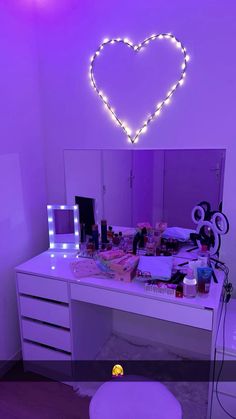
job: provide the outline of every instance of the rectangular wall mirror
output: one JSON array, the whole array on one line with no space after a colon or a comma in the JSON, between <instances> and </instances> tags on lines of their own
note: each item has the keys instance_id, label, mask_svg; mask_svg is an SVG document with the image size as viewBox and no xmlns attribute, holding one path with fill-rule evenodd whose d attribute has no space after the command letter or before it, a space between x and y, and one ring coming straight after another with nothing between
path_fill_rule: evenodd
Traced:
<instances>
[{"instance_id":1,"label":"rectangular wall mirror","mask_svg":"<svg viewBox=\"0 0 236 419\"><path fill-rule=\"evenodd\" d=\"M105 218L109 225L126 226L135 227L138 222L148 222L152 225L161 220L166 221L169 227L174 226L179 226L187 228L195 228L191 215L192 208L201 201L208 201L213 210L217 210L222 201L225 158L225 149L206 149L202 150L64 150L64 157L67 204L74 204L78 196L92 199L95 204L95 223Z\"/></svg>"}]
</instances>

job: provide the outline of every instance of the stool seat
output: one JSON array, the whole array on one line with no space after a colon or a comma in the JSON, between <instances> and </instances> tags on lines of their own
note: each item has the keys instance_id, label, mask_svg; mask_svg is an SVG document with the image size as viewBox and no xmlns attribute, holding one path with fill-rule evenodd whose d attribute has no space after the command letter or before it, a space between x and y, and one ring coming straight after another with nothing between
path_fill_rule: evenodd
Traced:
<instances>
[{"instance_id":1,"label":"stool seat","mask_svg":"<svg viewBox=\"0 0 236 419\"><path fill-rule=\"evenodd\" d=\"M89 409L90 415L90 419L182 419L182 412L181 405L171 392L162 384L158 382L149 382L145 381L131 382L114 380L116 381L107 382L101 385L91 400Z\"/></svg>"}]
</instances>

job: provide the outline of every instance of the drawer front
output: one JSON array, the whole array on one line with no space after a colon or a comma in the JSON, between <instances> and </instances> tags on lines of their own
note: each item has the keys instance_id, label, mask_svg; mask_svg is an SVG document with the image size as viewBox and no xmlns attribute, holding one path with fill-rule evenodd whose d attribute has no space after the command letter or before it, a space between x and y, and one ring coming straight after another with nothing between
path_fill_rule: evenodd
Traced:
<instances>
[{"instance_id":1,"label":"drawer front","mask_svg":"<svg viewBox=\"0 0 236 419\"><path fill-rule=\"evenodd\" d=\"M222 404L226 411L230 413L232 417L235 417L236 409L236 398L234 397L218 393L221 404ZM211 415L211 419L229 419L229 416L224 412L219 403L216 396L216 394L214 391L213 395L212 410Z\"/></svg>"},{"instance_id":2,"label":"drawer front","mask_svg":"<svg viewBox=\"0 0 236 419\"><path fill-rule=\"evenodd\" d=\"M69 352L71 352L70 332L59 328L35 322L30 320L22 319L22 331L23 339L28 339L32 341L47 345L57 349L63 350Z\"/></svg>"},{"instance_id":3,"label":"drawer front","mask_svg":"<svg viewBox=\"0 0 236 419\"><path fill-rule=\"evenodd\" d=\"M48 278L31 275L22 273L18 273L17 276L18 286L19 292L24 294L36 296L57 301L64 302L68 302L68 296L67 283L63 281L56 280Z\"/></svg>"},{"instance_id":4,"label":"drawer front","mask_svg":"<svg viewBox=\"0 0 236 419\"><path fill-rule=\"evenodd\" d=\"M218 392L224 393L224 394L232 396L236 398L236 381L228 381L230 382L224 381L219 381L218 386ZM236 356L231 356L226 353L224 356L224 360L225 360L227 364L227 361L236 362ZM216 352L216 359L217 361L221 361L222 359L222 353L218 352ZM215 376L215 380L217 379L219 368L216 370ZM224 377L224 366L223 364L222 377ZM218 368L219 367L221 366L221 362L219 362L219 364L217 363ZM216 391L216 383L214 383L214 388ZM230 368L230 363L229 366Z\"/></svg>"},{"instance_id":5,"label":"drawer front","mask_svg":"<svg viewBox=\"0 0 236 419\"><path fill-rule=\"evenodd\" d=\"M61 305L56 303L40 300L33 298L25 296L20 296L20 300L21 316L25 316L34 319L42 321L69 328L70 327L69 316L69 307Z\"/></svg>"},{"instance_id":6,"label":"drawer front","mask_svg":"<svg viewBox=\"0 0 236 419\"><path fill-rule=\"evenodd\" d=\"M212 330L212 324L213 314L212 310L200 309L187 306L181 304L163 301L146 297L142 297L108 290L95 287L86 286L81 284L71 284L71 298L78 301L86 302L129 312L147 316L164 320L191 326L207 330Z\"/></svg>"},{"instance_id":7,"label":"drawer front","mask_svg":"<svg viewBox=\"0 0 236 419\"><path fill-rule=\"evenodd\" d=\"M24 360L27 361L71 361L71 355L67 354L48 348L38 345L34 343L27 342L23 342L23 352Z\"/></svg>"},{"instance_id":8,"label":"drawer front","mask_svg":"<svg viewBox=\"0 0 236 419\"><path fill-rule=\"evenodd\" d=\"M67 354L37 345L37 344L27 342L23 342L23 351L24 361L28 361L27 362L24 367L29 370L51 378L57 381L64 381L72 376L72 371L71 356ZM58 360L60 362L54 362Z\"/></svg>"}]
</instances>

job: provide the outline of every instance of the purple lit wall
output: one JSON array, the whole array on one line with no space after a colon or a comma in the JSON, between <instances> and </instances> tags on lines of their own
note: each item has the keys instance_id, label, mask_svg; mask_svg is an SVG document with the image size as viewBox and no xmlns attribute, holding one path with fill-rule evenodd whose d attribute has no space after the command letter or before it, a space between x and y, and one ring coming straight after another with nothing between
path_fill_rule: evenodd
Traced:
<instances>
[{"instance_id":1,"label":"purple lit wall","mask_svg":"<svg viewBox=\"0 0 236 419\"><path fill-rule=\"evenodd\" d=\"M44 128L47 160L48 192L51 201L59 202L65 199L63 161L63 149L90 148L126 148L131 147L120 128L115 126L89 84L88 68L91 55L105 37L128 37L134 42L139 42L152 33L163 32L171 32L183 42L191 56L185 85L177 91L171 104L163 110L159 120L151 124L146 134L141 136L137 147L146 148L227 148L224 196L224 211L229 215L231 226L230 234L223 240L223 254L231 269L232 279L236 273L236 266L233 264L236 232L236 201L232 189L232 180L235 176L235 109L234 99L236 92L235 76L236 72L236 61L234 57L234 40L236 36L236 28L234 22L236 7L234 0L219 1L207 0L179 0L121 1L114 3L104 0L97 2L91 0L84 2L80 1L60 2L60 7L39 9L37 20L37 30L38 52L40 59L40 78L42 90ZM130 116L139 118L141 107L154 100L153 96L157 86L145 78L145 98L141 104L134 100ZM116 56L117 74L105 73L104 85L115 99L112 80L121 76L127 63L122 63L121 56ZM97 76L101 81L104 68L107 63L105 57L98 70ZM116 93L124 95L122 101L129 103L130 98L126 91ZM156 77L153 58L149 63L152 74ZM168 84L170 74L167 81L163 77L161 82ZM117 102L116 109L121 108L121 104ZM134 76L140 81L140 74ZM114 64L110 62L108 69Z\"/></svg>"},{"instance_id":2,"label":"purple lit wall","mask_svg":"<svg viewBox=\"0 0 236 419\"><path fill-rule=\"evenodd\" d=\"M0 1L0 53L1 59L0 94L0 185L1 195L0 218L0 247L1 251L0 274L0 360L14 359L20 347L18 332L18 322L16 300L14 267L47 247L47 220L45 183L41 124L39 106L39 96L37 80L37 69L32 28L32 17L14 8L12 2L5 2L6 6Z\"/></svg>"},{"instance_id":3,"label":"purple lit wall","mask_svg":"<svg viewBox=\"0 0 236 419\"><path fill-rule=\"evenodd\" d=\"M121 130L114 125L90 86L88 76L89 59L102 40L107 36L128 37L135 42L139 42L148 35L158 32L172 32L185 44L191 57L186 83L176 94L168 108L164 109L159 119L151 125L136 147L168 149L183 148L226 148L226 168L224 192L224 210L230 219L231 227L230 234L224 239L223 254L231 270L231 281L236 275L235 255L236 219L236 200L234 190L236 147L235 129L236 63L234 56L236 32L235 20L236 6L234 0L219 1L207 0L152 0L120 1L115 3L105 0L60 0L18 0L0 3L0 39L1 57L0 100L1 122L0 128L1 140L1 199L4 204L0 209L1 233L1 259L5 261L0 267L0 312L1 331L0 358L13 358L18 347L18 338L15 333L17 327L13 267L47 246L47 227L46 202L59 203L65 201L63 149L92 148L132 148ZM141 83L139 94L145 99L140 103L133 98L130 118L141 118L150 102L154 101L157 73L151 57L150 68L154 79L145 78L145 93ZM114 77L118 77L124 69L121 56L116 56L118 75L112 74L104 79L113 96ZM130 95L118 98L117 109L121 109L121 98L127 105L131 99ZM167 87L171 75L166 72L161 83ZM149 64L145 61L143 70L147 74ZM98 74L99 81L105 69L101 67ZM32 27L32 15L34 11L34 27ZM101 65L108 66L105 60ZM152 54L151 49L146 55Z\"/></svg>"}]
</instances>

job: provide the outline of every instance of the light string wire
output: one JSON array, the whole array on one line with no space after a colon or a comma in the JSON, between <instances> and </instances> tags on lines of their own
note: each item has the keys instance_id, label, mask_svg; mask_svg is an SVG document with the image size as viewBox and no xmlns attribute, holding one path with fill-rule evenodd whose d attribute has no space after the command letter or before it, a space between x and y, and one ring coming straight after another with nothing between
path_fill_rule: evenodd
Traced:
<instances>
[{"instance_id":1,"label":"light string wire","mask_svg":"<svg viewBox=\"0 0 236 419\"><path fill-rule=\"evenodd\" d=\"M231 415L225 408L222 403L220 399L219 392L218 388L219 384L220 377L222 373L224 363L225 347L225 328L227 309L227 302L226 298L228 294L231 296L233 289L232 284L228 282L229 269L224 263L218 265L218 269L222 270L223 271L225 275L224 284L224 292L222 305L220 315L219 324L220 326L223 310L225 307L223 322L223 339L222 358L220 368L218 372L217 378L216 381L216 394L217 400L219 404L222 409L230 418L235 419L236 419L236 416ZM216 341L217 341L219 330L220 332L220 327L219 327L217 332ZM215 358L214 365L214 370L215 372L215 368L216 360ZM217 260L216 262L216 267L217 265Z\"/></svg>"},{"instance_id":2,"label":"light string wire","mask_svg":"<svg viewBox=\"0 0 236 419\"><path fill-rule=\"evenodd\" d=\"M151 122L159 116L164 106L165 105L169 104L171 98L174 93L184 82L186 76L187 64L190 58L188 54L186 49L179 39L170 33L162 33L160 34L154 34L145 39L139 44L134 44L128 39L115 38L111 39L106 38L95 52L91 59L90 63L89 72L90 81L91 85L102 101L105 107L110 113L113 119L122 129L128 138L128 141L135 144L138 140L140 135L146 132L148 126L150 122ZM155 39L169 39L174 43L176 47L180 49L183 55L183 61L181 67L181 74L178 80L171 88L167 93L165 97L162 101L158 103L155 109L147 118L144 122L142 126L136 132L134 136L132 136L132 131L117 115L114 108L111 106L109 101L107 97L98 87L96 83L94 73L95 63L97 58L101 53L105 45L121 43L126 45L133 49L135 52L139 52L143 48L151 41L157 40Z\"/></svg>"}]
</instances>

